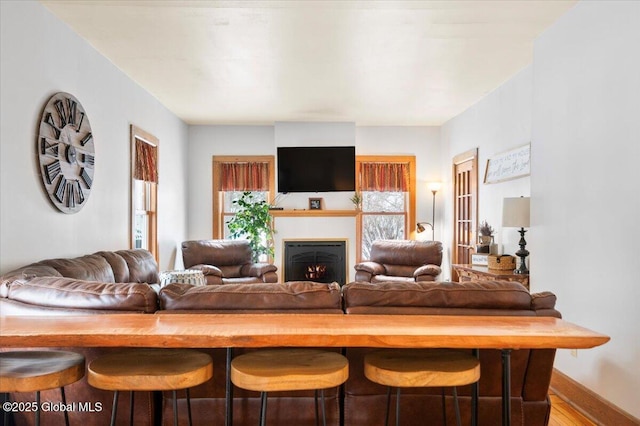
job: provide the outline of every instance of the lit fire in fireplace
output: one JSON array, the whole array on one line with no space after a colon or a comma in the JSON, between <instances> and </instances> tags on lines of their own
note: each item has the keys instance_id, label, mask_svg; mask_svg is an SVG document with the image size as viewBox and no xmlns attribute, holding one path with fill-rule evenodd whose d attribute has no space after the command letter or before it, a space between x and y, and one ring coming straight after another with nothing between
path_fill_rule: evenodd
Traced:
<instances>
[{"instance_id":1,"label":"lit fire in fireplace","mask_svg":"<svg viewBox=\"0 0 640 426\"><path fill-rule=\"evenodd\" d=\"M324 265L311 265L307 267L307 271L305 275L306 279L323 279L326 273L326 266Z\"/></svg>"}]
</instances>

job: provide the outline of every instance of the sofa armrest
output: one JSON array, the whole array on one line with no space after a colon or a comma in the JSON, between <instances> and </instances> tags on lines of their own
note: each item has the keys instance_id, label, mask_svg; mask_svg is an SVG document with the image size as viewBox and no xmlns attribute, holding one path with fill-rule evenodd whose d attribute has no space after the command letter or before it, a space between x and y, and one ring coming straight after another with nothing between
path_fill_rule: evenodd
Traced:
<instances>
[{"instance_id":1,"label":"sofa armrest","mask_svg":"<svg viewBox=\"0 0 640 426\"><path fill-rule=\"evenodd\" d=\"M354 267L356 271L360 271L367 272L373 275L381 275L385 274L386 270L383 265L376 262L370 261L367 261L356 264Z\"/></svg>"},{"instance_id":2,"label":"sofa armrest","mask_svg":"<svg viewBox=\"0 0 640 426\"><path fill-rule=\"evenodd\" d=\"M439 275L442 271L440 266L432 264L427 264L429 265L423 265L416 269L413 275L416 279L420 276L425 275L427 275L435 277Z\"/></svg>"},{"instance_id":3,"label":"sofa armrest","mask_svg":"<svg viewBox=\"0 0 640 426\"><path fill-rule=\"evenodd\" d=\"M250 263L242 266L241 271L241 275L245 277L260 277L269 272L276 272L277 268L275 265L267 263Z\"/></svg>"},{"instance_id":4,"label":"sofa armrest","mask_svg":"<svg viewBox=\"0 0 640 426\"><path fill-rule=\"evenodd\" d=\"M561 318L560 312L555 309L555 306L557 299L556 295L554 293L547 291L531 294L531 309L535 311L538 316L552 316L556 317Z\"/></svg>"},{"instance_id":5,"label":"sofa armrest","mask_svg":"<svg viewBox=\"0 0 640 426\"><path fill-rule=\"evenodd\" d=\"M208 275L212 276L223 277L223 274L221 270L217 267L212 265L198 264L190 267L189 268L189 269L198 270L202 271L205 276L209 276Z\"/></svg>"}]
</instances>

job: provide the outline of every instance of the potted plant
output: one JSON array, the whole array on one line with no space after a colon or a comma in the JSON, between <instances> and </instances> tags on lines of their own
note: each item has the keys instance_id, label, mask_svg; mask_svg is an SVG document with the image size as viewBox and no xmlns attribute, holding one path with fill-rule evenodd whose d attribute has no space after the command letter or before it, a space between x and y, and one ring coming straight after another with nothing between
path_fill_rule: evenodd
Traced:
<instances>
[{"instance_id":1,"label":"potted plant","mask_svg":"<svg viewBox=\"0 0 640 426\"><path fill-rule=\"evenodd\" d=\"M494 230L488 223L486 220L482 222L481 223L479 227L480 240L481 244L486 245L487 245L491 244L493 237L495 231Z\"/></svg>"},{"instance_id":2,"label":"potted plant","mask_svg":"<svg viewBox=\"0 0 640 426\"><path fill-rule=\"evenodd\" d=\"M273 238L274 231L272 218L269 208L269 204L264 200L259 200L252 193L247 191L238 199L231 203L237 206L235 216L227 222L228 227L230 234L230 238L235 239L243 238L248 240L253 254L253 260L257 262L263 254L271 257L274 255Z\"/></svg>"},{"instance_id":3,"label":"potted plant","mask_svg":"<svg viewBox=\"0 0 640 426\"><path fill-rule=\"evenodd\" d=\"M361 195L357 190L352 197L351 196L350 200L354 205L356 210L360 211L361 209L362 199Z\"/></svg>"}]
</instances>

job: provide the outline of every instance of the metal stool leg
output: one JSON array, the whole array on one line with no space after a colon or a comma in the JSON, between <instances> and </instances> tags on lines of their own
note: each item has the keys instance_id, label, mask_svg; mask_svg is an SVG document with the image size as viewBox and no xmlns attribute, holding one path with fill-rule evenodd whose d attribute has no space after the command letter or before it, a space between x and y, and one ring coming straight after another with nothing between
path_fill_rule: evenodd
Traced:
<instances>
[{"instance_id":1,"label":"metal stool leg","mask_svg":"<svg viewBox=\"0 0 640 426\"><path fill-rule=\"evenodd\" d=\"M443 422L444 426L448 425L447 424L446 406L445 389L443 388L441 388L441 396L442 408Z\"/></svg>"},{"instance_id":2,"label":"metal stool leg","mask_svg":"<svg viewBox=\"0 0 640 426\"><path fill-rule=\"evenodd\" d=\"M399 387L397 388L396 397L396 426L400 426L400 398L401 388Z\"/></svg>"},{"instance_id":3,"label":"metal stool leg","mask_svg":"<svg viewBox=\"0 0 640 426\"><path fill-rule=\"evenodd\" d=\"M319 417L318 398L318 391L317 388L314 392L314 396L315 414L316 426L319 426Z\"/></svg>"},{"instance_id":4,"label":"metal stool leg","mask_svg":"<svg viewBox=\"0 0 640 426\"><path fill-rule=\"evenodd\" d=\"M36 394L36 405L37 409L35 411L35 425L38 426L40 425L40 409L41 405L40 398L40 391L37 391Z\"/></svg>"},{"instance_id":5,"label":"metal stool leg","mask_svg":"<svg viewBox=\"0 0 640 426\"><path fill-rule=\"evenodd\" d=\"M134 391L130 391L130 426L133 426L134 424Z\"/></svg>"},{"instance_id":6,"label":"metal stool leg","mask_svg":"<svg viewBox=\"0 0 640 426\"><path fill-rule=\"evenodd\" d=\"M321 389L320 391L322 407L322 414L323 426L326 426L326 413L325 402L324 389Z\"/></svg>"},{"instance_id":7,"label":"metal stool leg","mask_svg":"<svg viewBox=\"0 0 640 426\"><path fill-rule=\"evenodd\" d=\"M9 410L3 410L3 423L4 425L8 425L9 423ZM10 397L9 393L2 393L2 402L5 403L5 402L10 403Z\"/></svg>"},{"instance_id":8,"label":"metal stool leg","mask_svg":"<svg viewBox=\"0 0 640 426\"><path fill-rule=\"evenodd\" d=\"M117 389L115 392L114 390L114 397L113 401L112 414L110 424L110 426L115 426L117 411L117 407L119 392Z\"/></svg>"},{"instance_id":9,"label":"metal stool leg","mask_svg":"<svg viewBox=\"0 0 640 426\"><path fill-rule=\"evenodd\" d=\"M231 372L231 363L233 355L233 348L227 348L226 353L226 389L225 393L226 399L226 411L225 426L232 426L233 422L233 386L230 378Z\"/></svg>"},{"instance_id":10,"label":"metal stool leg","mask_svg":"<svg viewBox=\"0 0 640 426\"><path fill-rule=\"evenodd\" d=\"M173 404L173 410L174 422L174 426L178 426L177 399L177 392L174 388L174 390L172 390Z\"/></svg>"},{"instance_id":11,"label":"metal stool leg","mask_svg":"<svg viewBox=\"0 0 640 426\"><path fill-rule=\"evenodd\" d=\"M188 422L189 426L192 426L192 416L190 398L190 392L188 388L186 390L187 403L188 415Z\"/></svg>"},{"instance_id":12,"label":"metal stool leg","mask_svg":"<svg viewBox=\"0 0 640 426\"><path fill-rule=\"evenodd\" d=\"M65 394L64 387L62 387L60 388L61 392L61 400L64 406L66 407L66 398ZM65 424L67 426L69 426L69 420L68 411L65 408L64 412Z\"/></svg>"},{"instance_id":13,"label":"metal stool leg","mask_svg":"<svg viewBox=\"0 0 640 426\"><path fill-rule=\"evenodd\" d=\"M261 392L261 401L260 422L260 426L265 426L266 424L266 419L267 399L267 392Z\"/></svg>"},{"instance_id":14,"label":"metal stool leg","mask_svg":"<svg viewBox=\"0 0 640 426\"><path fill-rule=\"evenodd\" d=\"M455 386L453 388L454 404L455 408L456 422L457 426L461 426L461 422L459 406L457 392L457 390Z\"/></svg>"},{"instance_id":15,"label":"metal stool leg","mask_svg":"<svg viewBox=\"0 0 640 426\"><path fill-rule=\"evenodd\" d=\"M388 387L387 390L387 403L385 419L385 426L388 426L389 415L390 409L391 391L391 387Z\"/></svg>"}]
</instances>

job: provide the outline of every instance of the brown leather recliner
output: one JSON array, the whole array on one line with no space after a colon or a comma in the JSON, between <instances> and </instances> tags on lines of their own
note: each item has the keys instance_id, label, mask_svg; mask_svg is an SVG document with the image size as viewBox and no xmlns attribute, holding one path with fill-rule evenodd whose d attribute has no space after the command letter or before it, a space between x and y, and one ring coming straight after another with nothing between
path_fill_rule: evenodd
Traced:
<instances>
[{"instance_id":1,"label":"brown leather recliner","mask_svg":"<svg viewBox=\"0 0 640 426\"><path fill-rule=\"evenodd\" d=\"M369 260L355 265L356 274L355 281L376 283L381 282L410 282L435 281L441 272L442 254L442 244L438 241L388 240L378 240L373 242Z\"/></svg>"},{"instance_id":2,"label":"brown leather recliner","mask_svg":"<svg viewBox=\"0 0 640 426\"><path fill-rule=\"evenodd\" d=\"M195 240L182 242L182 252L184 267L188 269L197 269L203 271L208 285L236 283L278 283L277 269L275 265L267 263L254 263L252 259L252 252L248 240Z\"/></svg>"}]
</instances>

